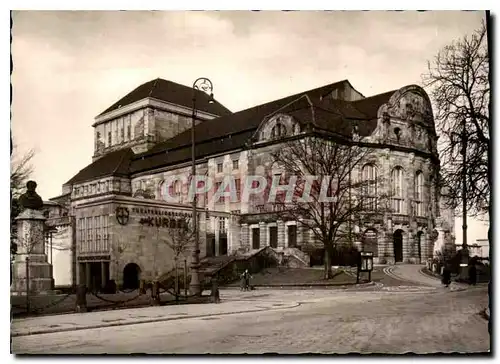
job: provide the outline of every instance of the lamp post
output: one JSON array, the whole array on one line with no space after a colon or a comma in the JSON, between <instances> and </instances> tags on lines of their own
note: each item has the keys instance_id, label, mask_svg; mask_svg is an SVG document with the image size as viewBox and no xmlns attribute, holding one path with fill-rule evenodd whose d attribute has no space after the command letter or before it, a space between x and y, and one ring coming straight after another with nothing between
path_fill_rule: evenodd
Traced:
<instances>
[{"instance_id":1,"label":"lamp post","mask_svg":"<svg viewBox=\"0 0 500 364\"><path fill-rule=\"evenodd\" d=\"M208 78L200 77L194 81L192 88L193 92L192 103L193 101L192 114L191 143L192 172L191 185L193 193L192 210L194 243L194 247L192 255L190 288L191 293L195 295L200 295L202 291L199 276L199 256L200 252L199 247L198 221L197 214L197 197L195 193L196 169L195 146L195 130L196 108L196 98L199 91L209 93L209 103L214 103L213 94L213 87L212 83Z\"/></svg>"}]
</instances>

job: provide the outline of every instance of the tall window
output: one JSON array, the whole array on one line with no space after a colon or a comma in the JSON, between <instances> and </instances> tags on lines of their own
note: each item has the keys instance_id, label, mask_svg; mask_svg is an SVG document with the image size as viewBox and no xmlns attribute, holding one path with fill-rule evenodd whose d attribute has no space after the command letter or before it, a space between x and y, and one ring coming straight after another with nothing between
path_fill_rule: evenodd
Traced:
<instances>
[{"instance_id":1,"label":"tall window","mask_svg":"<svg viewBox=\"0 0 500 364\"><path fill-rule=\"evenodd\" d=\"M232 161L233 165L233 169L235 170L239 169L239 161L240 160L236 159Z\"/></svg>"},{"instance_id":2,"label":"tall window","mask_svg":"<svg viewBox=\"0 0 500 364\"><path fill-rule=\"evenodd\" d=\"M112 144L112 135L111 131L108 131L108 146L111 146Z\"/></svg>"},{"instance_id":3,"label":"tall window","mask_svg":"<svg viewBox=\"0 0 500 364\"><path fill-rule=\"evenodd\" d=\"M87 238L87 247L86 251L91 251L91 245L93 240L92 237L92 232L93 234L92 227L92 219L91 217L87 217L86 220Z\"/></svg>"},{"instance_id":4,"label":"tall window","mask_svg":"<svg viewBox=\"0 0 500 364\"><path fill-rule=\"evenodd\" d=\"M128 125L127 128L127 140L130 140L131 138L131 125Z\"/></svg>"},{"instance_id":5,"label":"tall window","mask_svg":"<svg viewBox=\"0 0 500 364\"><path fill-rule=\"evenodd\" d=\"M226 219L224 218L219 218L219 232L221 233L225 233L226 231Z\"/></svg>"},{"instance_id":6,"label":"tall window","mask_svg":"<svg viewBox=\"0 0 500 364\"><path fill-rule=\"evenodd\" d=\"M273 139L282 137L286 135L286 129L284 125L280 123L278 123L272 128L271 133L271 138L273 138Z\"/></svg>"},{"instance_id":7,"label":"tall window","mask_svg":"<svg viewBox=\"0 0 500 364\"><path fill-rule=\"evenodd\" d=\"M417 171L417 172L415 176L415 195L414 199L415 205L415 214L418 216L423 216L424 212L423 209L423 191L424 179L423 174L421 171Z\"/></svg>"},{"instance_id":8,"label":"tall window","mask_svg":"<svg viewBox=\"0 0 500 364\"><path fill-rule=\"evenodd\" d=\"M403 186L403 168L398 166L393 169L391 175L391 182L392 186L391 191L393 204L392 208L394 213L402 214L404 209Z\"/></svg>"},{"instance_id":9,"label":"tall window","mask_svg":"<svg viewBox=\"0 0 500 364\"><path fill-rule=\"evenodd\" d=\"M174 182L173 189L173 195L176 196L180 196L182 191L182 188L181 181L177 180Z\"/></svg>"},{"instance_id":10,"label":"tall window","mask_svg":"<svg viewBox=\"0 0 500 364\"><path fill-rule=\"evenodd\" d=\"M106 215L102 216L101 217L102 235L103 245L103 250L105 250L105 251L109 250L109 246L108 227L108 216Z\"/></svg>"},{"instance_id":11,"label":"tall window","mask_svg":"<svg viewBox=\"0 0 500 364\"><path fill-rule=\"evenodd\" d=\"M93 233L94 238L94 242L95 250L93 251L99 251L101 250L99 234L100 234L99 227L99 217L97 216L95 217L94 218L94 235Z\"/></svg>"},{"instance_id":12,"label":"tall window","mask_svg":"<svg viewBox=\"0 0 500 364\"><path fill-rule=\"evenodd\" d=\"M85 243L86 239L85 230L85 218L80 218L79 221L78 225L78 229L79 251L81 252L85 251Z\"/></svg>"},{"instance_id":13,"label":"tall window","mask_svg":"<svg viewBox=\"0 0 500 364\"><path fill-rule=\"evenodd\" d=\"M236 201L240 201L241 195L241 180L239 179L235 179L236 198Z\"/></svg>"},{"instance_id":14,"label":"tall window","mask_svg":"<svg viewBox=\"0 0 500 364\"><path fill-rule=\"evenodd\" d=\"M377 206L377 171L376 167L372 164L366 164L362 170L363 192L364 206L366 210L371 211L376 210Z\"/></svg>"},{"instance_id":15,"label":"tall window","mask_svg":"<svg viewBox=\"0 0 500 364\"><path fill-rule=\"evenodd\" d=\"M222 185L222 182L216 182L215 185L215 189L214 194L218 192ZM214 202L216 203L224 203L225 201L224 196L220 196L217 201Z\"/></svg>"},{"instance_id":16,"label":"tall window","mask_svg":"<svg viewBox=\"0 0 500 364\"><path fill-rule=\"evenodd\" d=\"M223 171L223 165L222 163L218 163L217 166L217 173L222 173Z\"/></svg>"}]
</instances>

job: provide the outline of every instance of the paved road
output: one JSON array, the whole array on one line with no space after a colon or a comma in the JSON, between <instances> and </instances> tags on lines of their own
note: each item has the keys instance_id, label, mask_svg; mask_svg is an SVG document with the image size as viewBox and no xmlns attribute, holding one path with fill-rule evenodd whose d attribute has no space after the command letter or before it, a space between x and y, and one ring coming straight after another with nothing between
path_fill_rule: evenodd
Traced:
<instances>
[{"instance_id":1,"label":"paved road","mask_svg":"<svg viewBox=\"0 0 500 364\"><path fill-rule=\"evenodd\" d=\"M451 292L445 289L417 292L339 292L324 290L302 291L279 291L236 293L231 299L238 301L249 300L257 303L281 301L301 303L298 307L289 306L283 309L231 315L181 319L169 321L46 334L12 337L13 353L81 354L128 353L211 353L215 354L230 353L387 353L486 352L490 348L487 322L477 313L487 304L487 290L479 287L463 291Z\"/></svg>"}]
</instances>

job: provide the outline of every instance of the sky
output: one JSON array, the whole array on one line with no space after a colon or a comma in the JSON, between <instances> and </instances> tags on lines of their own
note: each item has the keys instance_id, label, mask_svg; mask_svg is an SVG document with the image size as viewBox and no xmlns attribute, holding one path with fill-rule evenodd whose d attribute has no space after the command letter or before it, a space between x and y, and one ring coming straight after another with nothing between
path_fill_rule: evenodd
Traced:
<instances>
[{"instance_id":1,"label":"sky","mask_svg":"<svg viewBox=\"0 0 500 364\"><path fill-rule=\"evenodd\" d=\"M143 83L159 77L190 86L197 77L209 77L213 83L215 98L231 110L236 111L309 89L346 79L363 95L370 96L412 84L421 84L421 75L441 48L477 29L484 18L484 12L437 11L433 12L354 12L340 11L252 12L248 11L228 12L121 11L99 12L70 11L62 12L21 11L13 13L12 43L11 52L13 58L11 124L16 153L21 155L31 148L35 150L33 179L38 182L38 193L46 200L61 194L62 184L91 162L93 151L93 118L127 93ZM469 241L488 236L485 224L469 220ZM457 218L457 241L461 241L461 221Z\"/></svg>"}]
</instances>

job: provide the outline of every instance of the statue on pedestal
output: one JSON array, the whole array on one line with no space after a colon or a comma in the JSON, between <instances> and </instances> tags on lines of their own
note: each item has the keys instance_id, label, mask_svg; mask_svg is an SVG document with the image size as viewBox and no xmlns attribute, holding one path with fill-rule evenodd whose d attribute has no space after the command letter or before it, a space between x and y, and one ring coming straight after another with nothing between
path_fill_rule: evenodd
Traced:
<instances>
[{"instance_id":1,"label":"statue on pedestal","mask_svg":"<svg viewBox=\"0 0 500 364\"><path fill-rule=\"evenodd\" d=\"M19 204L22 210L26 209L39 210L43 209L43 202L42 198L38 195L36 191L37 183L31 180L26 183L27 191L19 197Z\"/></svg>"}]
</instances>

